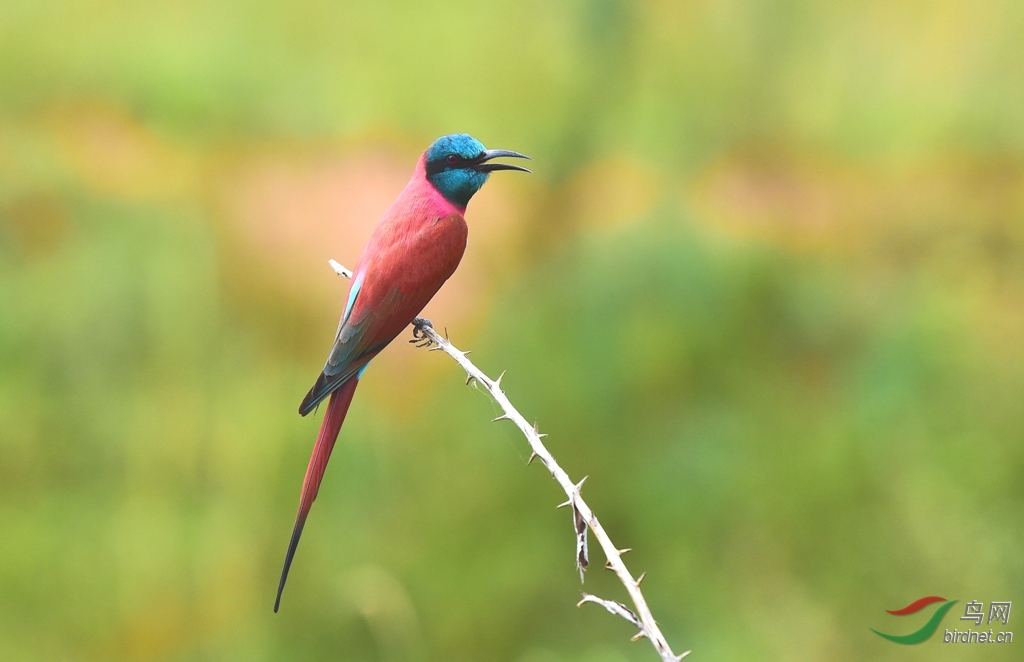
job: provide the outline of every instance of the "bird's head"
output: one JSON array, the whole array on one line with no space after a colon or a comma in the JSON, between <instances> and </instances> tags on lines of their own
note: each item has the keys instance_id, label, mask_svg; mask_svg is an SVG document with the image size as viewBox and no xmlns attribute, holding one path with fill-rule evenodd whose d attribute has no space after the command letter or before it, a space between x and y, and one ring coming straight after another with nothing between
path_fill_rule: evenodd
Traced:
<instances>
[{"instance_id":1,"label":"bird's head","mask_svg":"<svg viewBox=\"0 0 1024 662\"><path fill-rule=\"evenodd\" d=\"M522 154L507 150L487 150L482 143L467 134L451 134L439 138L429 147L424 156L426 176L432 185L449 201L464 208L471 198L483 185L491 172L498 170L514 170L530 172L527 168L503 163L492 163L492 159L499 157L530 158Z\"/></svg>"}]
</instances>

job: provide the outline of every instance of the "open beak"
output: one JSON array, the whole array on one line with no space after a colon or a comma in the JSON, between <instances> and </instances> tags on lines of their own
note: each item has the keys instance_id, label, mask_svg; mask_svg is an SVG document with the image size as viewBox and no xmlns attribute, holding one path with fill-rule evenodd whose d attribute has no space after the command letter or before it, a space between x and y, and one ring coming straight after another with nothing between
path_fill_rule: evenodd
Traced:
<instances>
[{"instance_id":1,"label":"open beak","mask_svg":"<svg viewBox=\"0 0 1024 662\"><path fill-rule=\"evenodd\" d=\"M495 149L484 151L482 155L476 159L473 168L478 171L487 173L500 170L513 170L531 173L529 169L516 165L501 163L489 163L492 159L500 157L507 157L531 160L530 157L520 153L508 150Z\"/></svg>"}]
</instances>

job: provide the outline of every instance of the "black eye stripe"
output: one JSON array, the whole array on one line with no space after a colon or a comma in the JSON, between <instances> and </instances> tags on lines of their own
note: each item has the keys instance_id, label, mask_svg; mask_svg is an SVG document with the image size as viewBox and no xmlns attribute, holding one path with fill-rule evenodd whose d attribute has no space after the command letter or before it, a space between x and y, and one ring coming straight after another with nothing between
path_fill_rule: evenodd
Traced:
<instances>
[{"instance_id":1,"label":"black eye stripe","mask_svg":"<svg viewBox=\"0 0 1024 662\"><path fill-rule=\"evenodd\" d=\"M433 175L451 168L472 168L475 163L475 159L466 159L457 154L448 154L443 157L426 162L426 171L428 175ZM454 156L455 162L450 161Z\"/></svg>"}]
</instances>

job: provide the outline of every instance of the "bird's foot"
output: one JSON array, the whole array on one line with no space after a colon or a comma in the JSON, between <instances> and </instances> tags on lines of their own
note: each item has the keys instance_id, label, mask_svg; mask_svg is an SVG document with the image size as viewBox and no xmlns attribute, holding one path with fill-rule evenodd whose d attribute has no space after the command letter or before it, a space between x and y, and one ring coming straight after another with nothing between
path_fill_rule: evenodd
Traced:
<instances>
[{"instance_id":1,"label":"bird's foot","mask_svg":"<svg viewBox=\"0 0 1024 662\"><path fill-rule=\"evenodd\" d=\"M419 317L415 317L412 322L413 328L413 339L408 342L414 344L418 347L429 347L434 343L426 334L424 330L427 328L433 329L432 323L427 319Z\"/></svg>"}]
</instances>

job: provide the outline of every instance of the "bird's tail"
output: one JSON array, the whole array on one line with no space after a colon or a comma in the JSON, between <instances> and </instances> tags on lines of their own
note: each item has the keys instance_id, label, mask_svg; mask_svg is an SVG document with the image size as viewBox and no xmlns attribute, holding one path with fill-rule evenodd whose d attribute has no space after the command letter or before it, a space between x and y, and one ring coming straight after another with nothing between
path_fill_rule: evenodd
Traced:
<instances>
[{"instance_id":1,"label":"bird's tail","mask_svg":"<svg viewBox=\"0 0 1024 662\"><path fill-rule=\"evenodd\" d=\"M281 597L295 552L310 509L317 495L327 464L352 400L359 378L354 376L331 394L327 409L306 473L302 488L300 503L284 562L274 608L275 614L279 609Z\"/></svg>"}]
</instances>

